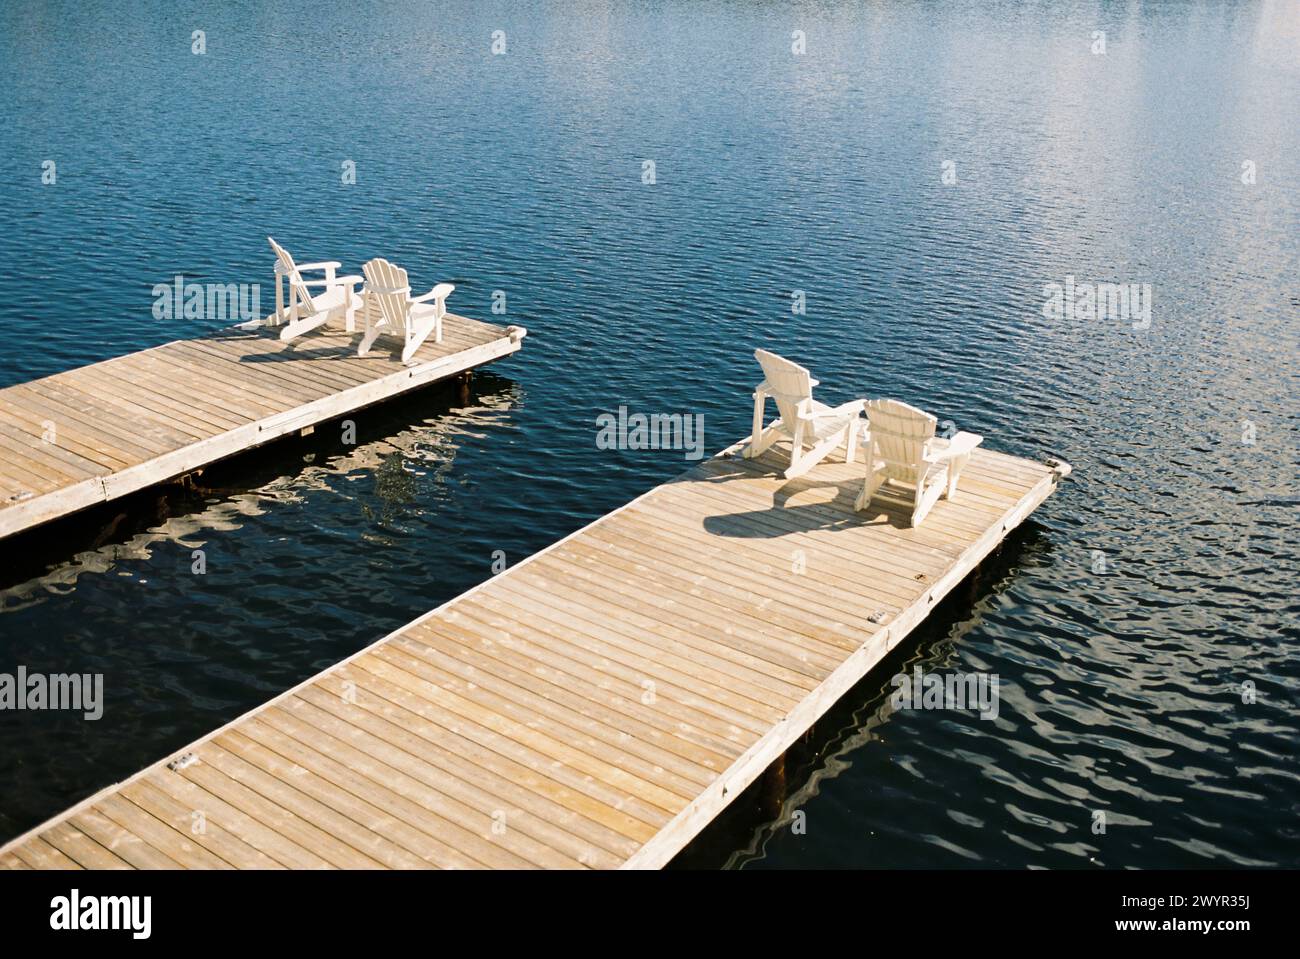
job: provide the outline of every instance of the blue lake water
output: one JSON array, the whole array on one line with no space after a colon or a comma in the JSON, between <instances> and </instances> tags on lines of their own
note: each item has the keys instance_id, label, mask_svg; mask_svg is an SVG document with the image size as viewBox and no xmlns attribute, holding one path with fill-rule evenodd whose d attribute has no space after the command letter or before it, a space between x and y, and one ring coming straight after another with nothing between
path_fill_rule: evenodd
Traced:
<instances>
[{"instance_id":1,"label":"blue lake water","mask_svg":"<svg viewBox=\"0 0 1300 959\"><path fill-rule=\"evenodd\" d=\"M359 448L324 430L212 471L201 490L150 494L74 530L61 526L6 553L0 593L0 670L104 672L108 705L97 723L54 714L0 713L0 838L11 836L247 710L490 575L494 550L519 559L684 469L682 453L598 450L595 416L613 410L702 413L710 452L747 434L757 346L776 350L812 367L825 400L894 395L985 436L993 449L1072 462L1076 474L963 590L791 752L783 810L748 794L679 859L686 866L1300 867L1297 626L1297 335L1300 328L1300 6L1293 2L1090 3L912 2L761 4L699 1L652 3L228 3L6 4L0 10L1 386L221 327L220 320L154 319L152 286L174 280L272 285L269 233L305 260L388 257L408 267L417 286L454 281L453 311L528 327L524 351L476 377L470 404L442 388L361 415ZM997 673L1002 701L996 722L959 712L890 710L889 674L919 664L929 671ZM1150 284L1151 320L1044 311L1046 285L1065 281ZM191 550L202 547L209 571L192 575ZM507 314L492 315L493 290L505 291Z\"/></svg>"}]
</instances>

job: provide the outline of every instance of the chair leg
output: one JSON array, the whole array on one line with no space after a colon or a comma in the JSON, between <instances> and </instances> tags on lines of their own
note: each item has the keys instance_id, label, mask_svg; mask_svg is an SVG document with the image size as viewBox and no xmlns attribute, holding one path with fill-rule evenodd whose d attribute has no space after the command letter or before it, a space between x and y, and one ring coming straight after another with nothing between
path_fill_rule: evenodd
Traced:
<instances>
[{"instance_id":1,"label":"chair leg","mask_svg":"<svg viewBox=\"0 0 1300 959\"><path fill-rule=\"evenodd\" d=\"M279 337L282 341L286 341L297 335L297 324L299 312L299 307L296 293L291 288L290 293L287 317L287 322L283 322L283 328L280 333Z\"/></svg>"},{"instance_id":2,"label":"chair leg","mask_svg":"<svg viewBox=\"0 0 1300 959\"><path fill-rule=\"evenodd\" d=\"M761 454L774 444L781 433L774 424L760 430L758 444L752 443L745 448L745 458L752 458Z\"/></svg>"},{"instance_id":3,"label":"chair leg","mask_svg":"<svg viewBox=\"0 0 1300 959\"><path fill-rule=\"evenodd\" d=\"M408 327L405 337L405 344L402 356L403 362L409 365L417 352L431 334L435 335L435 342L437 342L436 334L440 324L436 317L422 323L417 327Z\"/></svg>"},{"instance_id":4,"label":"chair leg","mask_svg":"<svg viewBox=\"0 0 1300 959\"><path fill-rule=\"evenodd\" d=\"M357 356L362 357L367 355L370 349L380 334L377 328L370 328L365 333L359 346Z\"/></svg>"},{"instance_id":5,"label":"chair leg","mask_svg":"<svg viewBox=\"0 0 1300 959\"><path fill-rule=\"evenodd\" d=\"M422 340L416 336L414 331L408 326L404 339L403 348L401 356L401 360L404 365L411 365L411 360L421 344ZM410 320L408 316L408 325Z\"/></svg>"},{"instance_id":6,"label":"chair leg","mask_svg":"<svg viewBox=\"0 0 1300 959\"><path fill-rule=\"evenodd\" d=\"M859 423L855 417L846 429L848 434L845 442L846 450L846 463L851 463L855 461L857 448Z\"/></svg>"},{"instance_id":7,"label":"chair leg","mask_svg":"<svg viewBox=\"0 0 1300 959\"><path fill-rule=\"evenodd\" d=\"M803 448L803 438L805 426L804 421L801 419L796 426L791 439L791 449L789 465L784 474L786 478L793 478L807 471L816 462L816 458L806 454Z\"/></svg>"},{"instance_id":8,"label":"chair leg","mask_svg":"<svg viewBox=\"0 0 1300 959\"><path fill-rule=\"evenodd\" d=\"M785 470L784 475L787 479L796 477L807 471L812 464L809 462L801 468L800 467L805 458L800 444L792 444L789 467Z\"/></svg>"},{"instance_id":9,"label":"chair leg","mask_svg":"<svg viewBox=\"0 0 1300 959\"><path fill-rule=\"evenodd\" d=\"M953 460L949 467L945 493L945 498L952 500L957 490L959 477L970 458L970 454L966 454L957 457Z\"/></svg>"},{"instance_id":10,"label":"chair leg","mask_svg":"<svg viewBox=\"0 0 1300 959\"><path fill-rule=\"evenodd\" d=\"M275 279L276 286L275 293L276 308L274 325L279 326L285 322L284 307L284 299L283 286L285 278L277 272Z\"/></svg>"},{"instance_id":11,"label":"chair leg","mask_svg":"<svg viewBox=\"0 0 1300 959\"><path fill-rule=\"evenodd\" d=\"M871 501L880 485L879 474L870 471L864 481L863 488L857 498L854 508L856 512L865 510Z\"/></svg>"},{"instance_id":12,"label":"chair leg","mask_svg":"<svg viewBox=\"0 0 1300 959\"><path fill-rule=\"evenodd\" d=\"M938 477L928 484L920 484L917 489L915 503L910 524L915 527L920 525L943 493L947 482L947 477Z\"/></svg>"},{"instance_id":13,"label":"chair leg","mask_svg":"<svg viewBox=\"0 0 1300 959\"><path fill-rule=\"evenodd\" d=\"M746 447L743 454L745 458L752 458L762 453L769 444L764 442L763 418L765 398L759 394L755 394L755 401L752 420L752 426L750 442Z\"/></svg>"}]
</instances>

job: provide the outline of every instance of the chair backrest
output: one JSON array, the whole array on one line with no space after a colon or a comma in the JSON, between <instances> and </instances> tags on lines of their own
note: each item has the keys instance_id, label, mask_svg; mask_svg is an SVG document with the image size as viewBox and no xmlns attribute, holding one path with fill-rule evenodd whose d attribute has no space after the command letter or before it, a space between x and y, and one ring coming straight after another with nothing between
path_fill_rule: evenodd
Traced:
<instances>
[{"instance_id":1,"label":"chair backrest","mask_svg":"<svg viewBox=\"0 0 1300 959\"><path fill-rule=\"evenodd\" d=\"M885 476L890 479L915 485L923 478L928 466L924 461L928 446L935 433L937 421L934 416L900 401L887 399L869 400L866 405L872 448L871 454L876 461L883 461Z\"/></svg>"},{"instance_id":2,"label":"chair backrest","mask_svg":"<svg viewBox=\"0 0 1300 959\"><path fill-rule=\"evenodd\" d=\"M315 312L312 295L309 289L305 284L301 275L291 254L268 235L268 241L273 249L291 288L296 293L298 301L309 315Z\"/></svg>"},{"instance_id":3,"label":"chair backrest","mask_svg":"<svg viewBox=\"0 0 1300 959\"><path fill-rule=\"evenodd\" d=\"M770 388L784 426L793 429L796 422L799 402L811 398L813 379L807 369L778 355L762 349L756 349L755 356L763 371L765 381Z\"/></svg>"},{"instance_id":4,"label":"chair backrest","mask_svg":"<svg viewBox=\"0 0 1300 959\"><path fill-rule=\"evenodd\" d=\"M410 290L407 272L384 258L374 258L362 266L366 282L366 294L373 304L377 305L383 318L393 330L403 333L407 332L410 301Z\"/></svg>"}]
</instances>

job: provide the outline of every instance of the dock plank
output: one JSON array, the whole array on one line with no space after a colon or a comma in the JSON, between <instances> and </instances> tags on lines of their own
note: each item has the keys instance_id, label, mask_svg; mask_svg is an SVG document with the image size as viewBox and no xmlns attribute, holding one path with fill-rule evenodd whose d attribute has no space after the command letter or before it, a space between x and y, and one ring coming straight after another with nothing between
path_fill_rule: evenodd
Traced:
<instances>
[{"instance_id":1,"label":"dock plank","mask_svg":"<svg viewBox=\"0 0 1300 959\"><path fill-rule=\"evenodd\" d=\"M13 847L12 854L34 869L57 870L83 870L82 866L39 836L33 836L25 843Z\"/></svg>"}]
</instances>

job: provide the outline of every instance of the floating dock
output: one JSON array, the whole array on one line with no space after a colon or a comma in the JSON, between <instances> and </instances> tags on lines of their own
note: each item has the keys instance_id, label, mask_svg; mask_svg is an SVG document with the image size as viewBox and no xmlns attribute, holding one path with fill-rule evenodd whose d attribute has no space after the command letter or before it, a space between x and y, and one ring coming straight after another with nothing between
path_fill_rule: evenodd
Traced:
<instances>
[{"instance_id":1,"label":"floating dock","mask_svg":"<svg viewBox=\"0 0 1300 959\"><path fill-rule=\"evenodd\" d=\"M940 501L920 528L907 528L904 512L875 502L861 514L851 508L863 481L864 463L823 462L795 481L782 479L787 453L779 446L752 460L738 458L739 445L627 504L135 776L102 792L0 848L0 868L651 868L667 863L892 648L1012 530L1052 493L1070 468L976 449L954 501Z\"/></svg>"},{"instance_id":2,"label":"floating dock","mask_svg":"<svg viewBox=\"0 0 1300 959\"><path fill-rule=\"evenodd\" d=\"M174 342L0 390L0 538L189 473L227 457L516 352L526 332L522 327L504 327L447 314L442 342L427 341L405 367L382 338L365 358L355 355L359 335L328 327L283 343L276 327L225 331L209 337Z\"/></svg>"}]
</instances>

